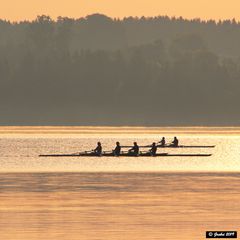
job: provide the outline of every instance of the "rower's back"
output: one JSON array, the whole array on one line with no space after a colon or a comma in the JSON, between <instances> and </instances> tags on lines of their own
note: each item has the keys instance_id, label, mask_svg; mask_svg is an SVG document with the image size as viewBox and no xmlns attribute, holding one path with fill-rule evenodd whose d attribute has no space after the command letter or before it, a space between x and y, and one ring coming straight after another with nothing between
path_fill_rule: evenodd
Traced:
<instances>
[{"instance_id":1,"label":"rower's back","mask_svg":"<svg viewBox=\"0 0 240 240\"><path fill-rule=\"evenodd\" d=\"M155 156L157 152L157 146L155 142L154 144L153 142L152 147L150 151L151 155Z\"/></svg>"},{"instance_id":2,"label":"rower's back","mask_svg":"<svg viewBox=\"0 0 240 240\"><path fill-rule=\"evenodd\" d=\"M121 147L119 142L116 142L116 146L114 150L114 154L115 156L119 156L121 153Z\"/></svg>"},{"instance_id":3,"label":"rower's back","mask_svg":"<svg viewBox=\"0 0 240 240\"><path fill-rule=\"evenodd\" d=\"M161 144L159 145L163 147L164 145L165 147L166 142L165 137L163 137L159 143Z\"/></svg>"},{"instance_id":4,"label":"rower's back","mask_svg":"<svg viewBox=\"0 0 240 240\"><path fill-rule=\"evenodd\" d=\"M138 154L139 156L139 147L137 143L138 142L134 142L134 145L132 149L133 150L133 154L137 156Z\"/></svg>"},{"instance_id":5,"label":"rower's back","mask_svg":"<svg viewBox=\"0 0 240 240\"><path fill-rule=\"evenodd\" d=\"M94 150L95 154L97 154L99 156L103 155L102 154L102 147L100 142L98 142L97 145L96 149Z\"/></svg>"},{"instance_id":6,"label":"rower's back","mask_svg":"<svg viewBox=\"0 0 240 240\"><path fill-rule=\"evenodd\" d=\"M178 147L179 143L179 139L178 141L177 137L174 137L173 145L174 147Z\"/></svg>"}]
</instances>

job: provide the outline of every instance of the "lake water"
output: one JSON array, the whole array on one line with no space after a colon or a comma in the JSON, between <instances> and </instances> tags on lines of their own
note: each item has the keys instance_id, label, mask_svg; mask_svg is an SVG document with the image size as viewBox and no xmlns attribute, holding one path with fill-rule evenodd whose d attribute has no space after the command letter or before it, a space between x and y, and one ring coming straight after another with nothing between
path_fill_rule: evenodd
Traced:
<instances>
[{"instance_id":1,"label":"lake water","mask_svg":"<svg viewBox=\"0 0 240 240\"><path fill-rule=\"evenodd\" d=\"M240 223L240 136L238 128L173 128L124 128L119 130L115 128L40 128L15 128L1 127L0 132L0 233L1 239L14 240L32 239L41 240L59 239L70 240L81 239L85 240L166 239L172 240L179 239L192 240L205 239L205 232L209 230L238 230ZM215 149L164 149L164 152L185 153L212 153L214 156L201 158L193 157L119 158L39 158L38 154L59 153L71 153L94 148L97 141L102 141L105 150L111 150L117 140L127 145L137 140L140 146L159 140L164 134L170 142L175 133L180 137L180 144L189 145L216 145Z\"/></svg>"}]
</instances>

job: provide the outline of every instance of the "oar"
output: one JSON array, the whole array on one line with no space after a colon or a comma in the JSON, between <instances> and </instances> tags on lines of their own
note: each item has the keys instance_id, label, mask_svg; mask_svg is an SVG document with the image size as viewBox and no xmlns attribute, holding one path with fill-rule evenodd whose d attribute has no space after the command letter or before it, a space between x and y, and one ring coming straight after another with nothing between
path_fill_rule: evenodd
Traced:
<instances>
[{"instance_id":1,"label":"oar","mask_svg":"<svg viewBox=\"0 0 240 240\"><path fill-rule=\"evenodd\" d=\"M82 153L83 152L74 152L76 153L71 153L71 155L78 155Z\"/></svg>"},{"instance_id":2,"label":"oar","mask_svg":"<svg viewBox=\"0 0 240 240\"><path fill-rule=\"evenodd\" d=\"M139 146L139 148L150 148L153 146L151 145L147 145L143 146ZM123 148L131 148L134 146L120 146ZM161 145L157 145L157 147L163 147ZM167 146L166 144L165 146Z\"/></svg>"},{"instance_id":3,"label":"oar","mask_svg":"<svg viewBox=\"0 0 240 240\"><path fill-rule=\"evenodd\" d=\"M123 148L132 148L134 146L120 146ZM145 146L140 146L138 147L142 148L153 147L151 146L147 146L149 145Z\"/></svg>"},{"instance_id":4,"label":"oar","mask_svg":"<svg viewBox=\"0 0 240 240\"><path fill-rule=\"evenodd\" d=\"M149 151L140 151L140 155L141 154L151 153Z\"/></svg>"},{"instance_id":5,"label":"oar","mask_svg":"<svg viewBox=\"0 0 240 240\"><path fill-rule=\"evenodd\" d=\"M113 151L103 151L103 153L113 153Z\"/></svg>"},{"instance_id":6,"label":"oar","mask_svg":"<svg viewBox=\"0 0 240 240\"><path fill-rule=\"evenodd\" d=\"M91 150L83 152L84 153L93 153L94 151L95 150Z\"/></svg>"},{"instance_id":7,"label":"oar","mask_svg":"<svg viewBox=\"0 0 240 240\"><path fill-rule=\"evenodd\" d=\"M79 155L88 153L92 153L92 151L83 151L85 152L80 152L72 153L72 155Z\"/></svg>"},{"instance_id":8,"label":"oar","mask_svg":"<svg viewBox=\"0 0 240 240\"><path fill-rule=\"evenodd\" d=\"M126 151L121 151L121 154L128 154L130 152Z\"/></svg>"}]
</instances>

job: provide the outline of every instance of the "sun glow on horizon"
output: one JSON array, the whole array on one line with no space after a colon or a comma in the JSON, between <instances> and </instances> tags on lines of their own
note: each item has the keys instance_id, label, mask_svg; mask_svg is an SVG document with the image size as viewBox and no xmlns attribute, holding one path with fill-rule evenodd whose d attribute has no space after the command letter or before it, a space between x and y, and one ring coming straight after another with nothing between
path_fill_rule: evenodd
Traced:
<instances>
[{"instance_id":1,"label":"sun glow on horizon","mask_svg":"<svg viewBox=\"0 0 240 240\"><path fill-rule=\"evenodd\" d=\"M100 13L115 18L122 18L130 16L146 17L163 15L179 17L181 16L187 19L192 19L199 18L205 20L211 19L218 20L235 18L238 22L240 19L240 11L239 13L240 3L238 0L232 0L231 2L224 0L219 1L213 0L212 1L206 0L197 1L187 0L181 0L183 1L175 0L162 1L156 0L133 0L129 1L125 0L118 1L102 0L101 1L95 0L70 0L66 1L48 0L21 0L23 1L15 0L3 0L1 4L0 13L0 19L4 19L12 21L33 20L39 15L48 15L55 19L59 16L74 18L78 18L95 13Z\"/></svg>"}]
</instances>

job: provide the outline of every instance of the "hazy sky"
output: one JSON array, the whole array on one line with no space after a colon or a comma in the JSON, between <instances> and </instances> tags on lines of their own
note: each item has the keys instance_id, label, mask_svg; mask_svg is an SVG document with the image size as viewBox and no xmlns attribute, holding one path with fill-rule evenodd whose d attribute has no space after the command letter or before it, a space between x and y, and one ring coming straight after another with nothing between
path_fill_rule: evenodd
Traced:
<instances>
[{"instance_id":1,"label":"hazy sky","mask_svg":"<svg viewBox=\"0 0 240 240\"><path fill-rule=\"evenodd\" d=\"M0 8L0 18L5 19L16 20L33 19L38 15L46 14L54 18L58 16L67 16L77 18L94 13L102 13L112 17L136 16L154 16L158 15L181 16L188 18L194 18L199 17L203 19L230 19L234 18L240 21L240 0L164 0L0 0L1 5Z\"/></svg>"}]
</instances>

